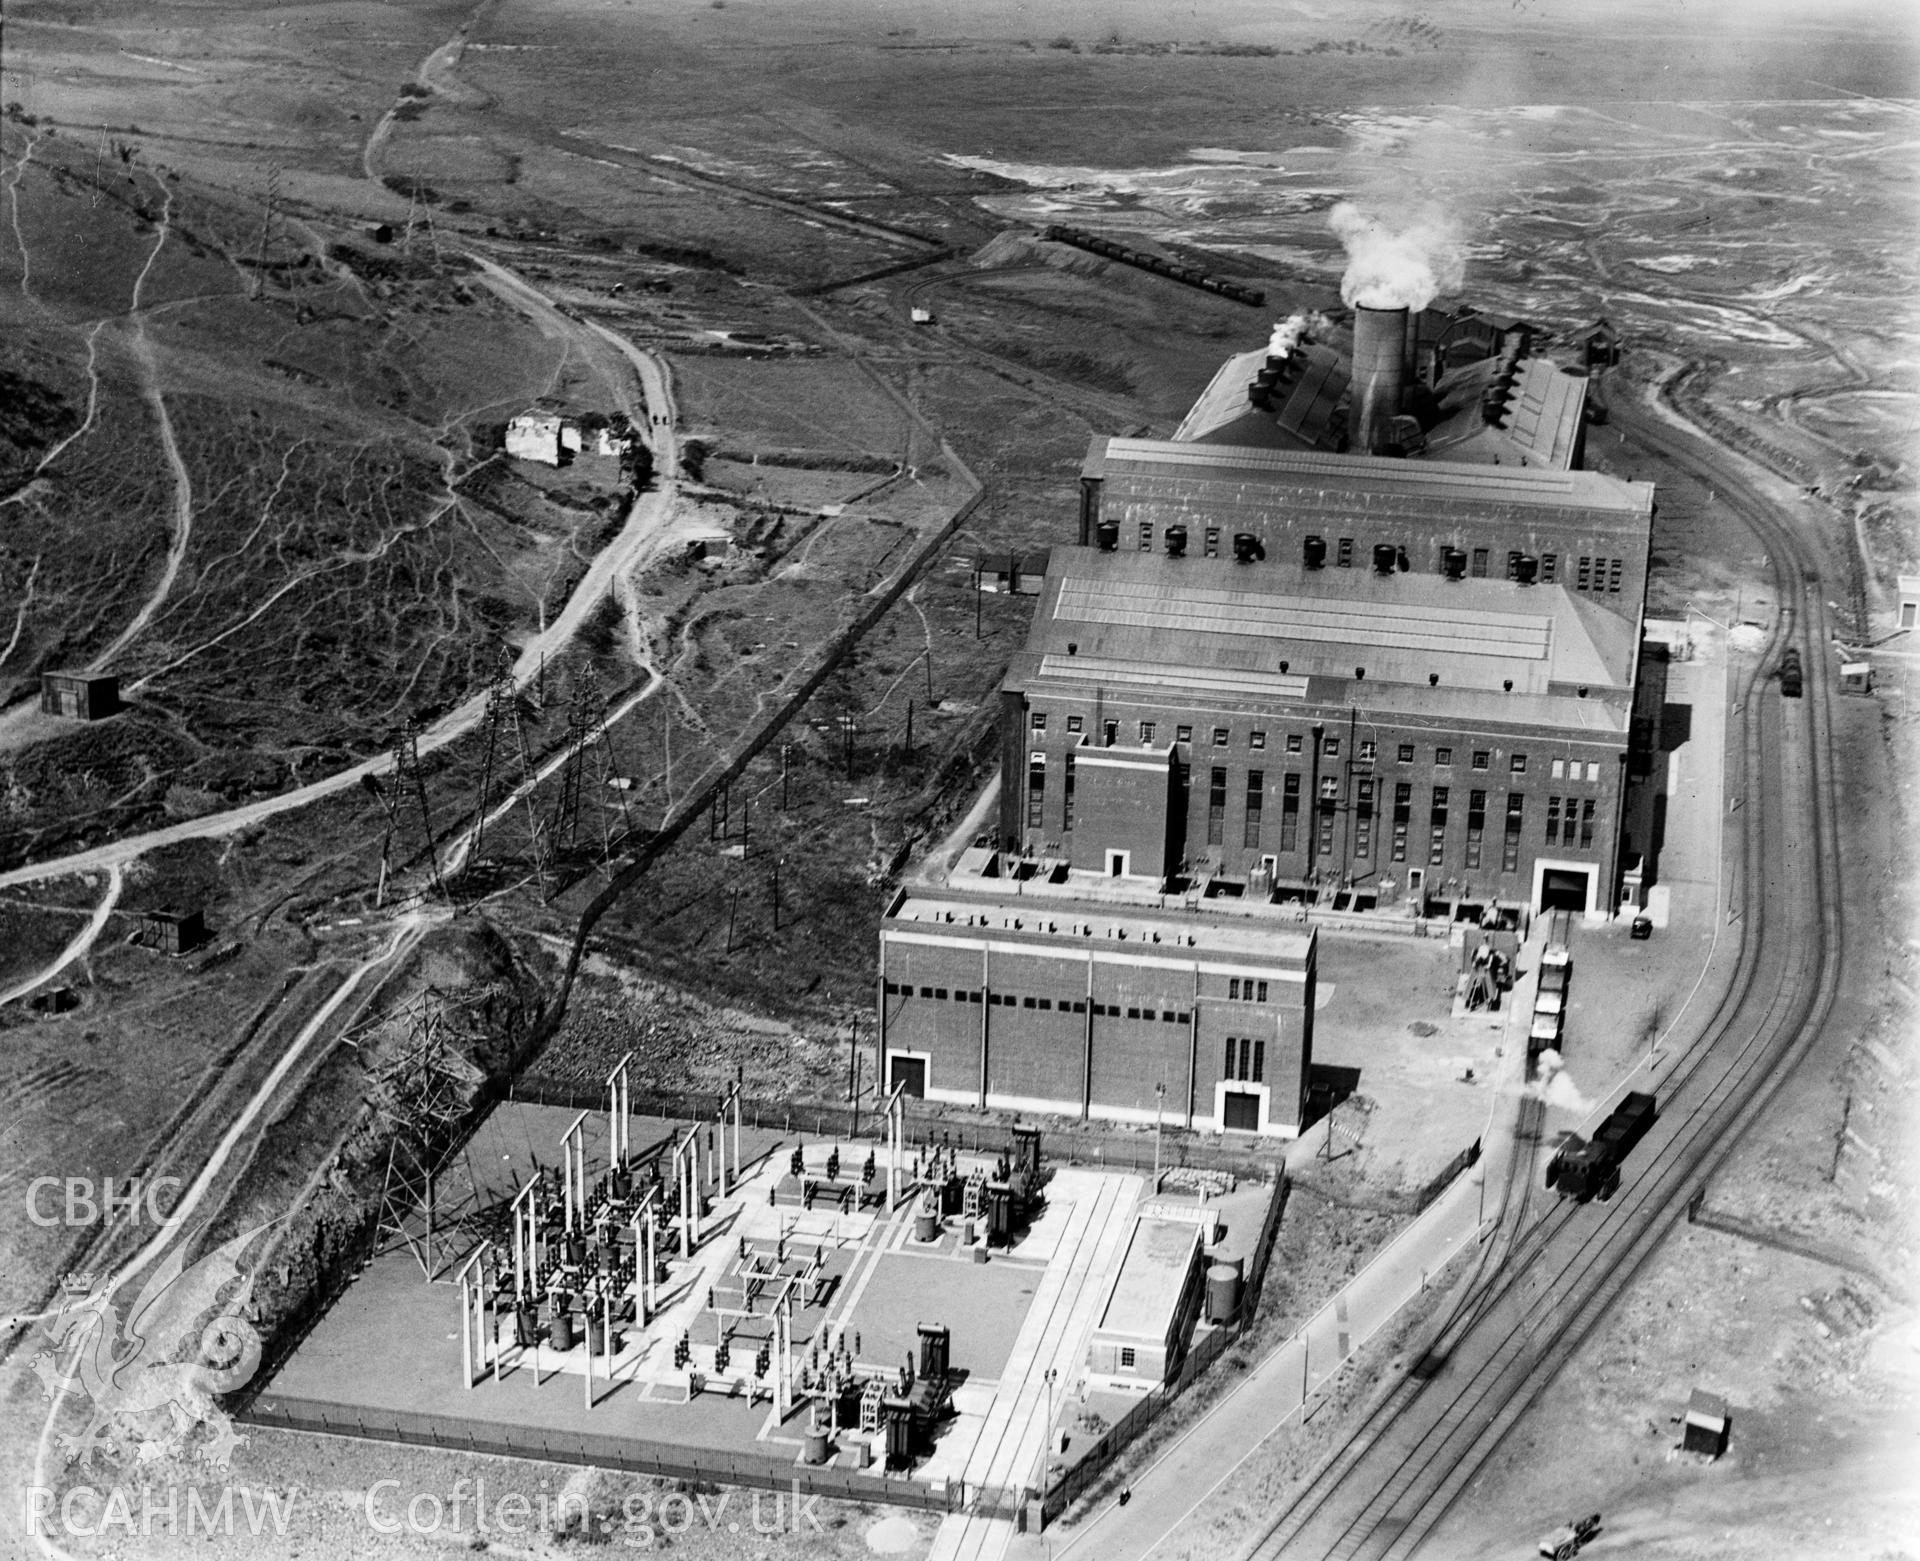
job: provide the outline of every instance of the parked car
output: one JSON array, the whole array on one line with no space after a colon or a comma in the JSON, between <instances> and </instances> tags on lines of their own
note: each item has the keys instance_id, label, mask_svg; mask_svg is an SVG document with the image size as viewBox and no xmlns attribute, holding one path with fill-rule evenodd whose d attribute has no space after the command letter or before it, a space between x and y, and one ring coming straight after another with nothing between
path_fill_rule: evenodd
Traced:
<instances>
[{"instance_id":1,"label":"parked car","mask_svg":"<svg viewBox=\"0 0 1920 1561\"><path fill-rule=\"evenodd\" d=\"M1630 938L1634 940L1645 940L1650 938L1653 930L1653 924L1650 918L1644 915L1634 917L1630 926Z\"/></svg>"}]
</instances>

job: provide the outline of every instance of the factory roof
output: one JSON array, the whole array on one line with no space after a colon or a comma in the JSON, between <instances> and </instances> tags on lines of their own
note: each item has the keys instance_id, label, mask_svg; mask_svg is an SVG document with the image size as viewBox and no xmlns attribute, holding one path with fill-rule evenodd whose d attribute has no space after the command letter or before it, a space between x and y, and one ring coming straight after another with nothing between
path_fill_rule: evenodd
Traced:
<instances>
[{"instance_id":1,"label":"factory roof","mask_svg":"<svg viewBox=\"0 0 1920 1561\"><path fill-rule=\"evenodd\" d=\"M1570 373L1546 358L1528 358L1521 360L1504 417L1499 425L1487 424L1478 411L1477 396L1491 375L1492 365L1476 366L1464 388L1468 405L1429 434L1427 456L1454 463L1567 469L1578 452L1590 385L1585 373Z\"/></svg>"},{"instance_id":2,"label":"factory roof","mask_svg":"<svg viewBox=\"0 0 1920 1561\"><path fill-rule=\"evenodd\" d=\"M1066 694L1139 690L1206 700L1332 703L1376 710L1610 731L1625 729L1635 664L1636 623L1567 587L1363 569L1305 570L1301 564L1057 548L1025 651L1014 662L1009 681L1035 698L1045 686Z\"/></svg>"},{"instance_id":3,"label":"factory roof","mask_svg":"<svg viewBox=\"0 0 1920 1561\"><path fill-rule=\"evenodd\" d=\"M1308 343L1296 349L1292 362L1293 372L1278 410L1260 410L1248 400L1248 386L1269 360L1263 348L1227 359L1173 435L1175 441L1307 450L1332 447L1345 426L1334 428L1334 414L1347 398L1351 379L1346 361L1328 347Z\"/></svg>"},{"instance_id":4,"label":"factory roof","mask_svg":"<svg viewBox=\"0 0 1920 1561\"><path fill-rule=\"evenodd\" d=\"M1102 517L1121 522L1189 523L1202 519L1232 526L1257 526L1263 517L1281 511L1302 522L1313 515L1374 517L1497 516L1521 522L1614 527L1644 532L1651 520L1654 486L1592 472L1340 454L1144 439L1095 437L1083 467L1083 477L1103 480Z\"/></svg>"},{"instance_id":5,"label":"factory roof","mask_svg":"<svg viewBox=\"0 0 1920 1561\"><path fill-rule=\"evenodd\" d=\"M1037 953L1050 943L1127 958L1131 963L1147 958L1255 960L1264 968L1305 970L1314 958L1315 932L1311 927L1274 924L1271 920L1223 917L1164 906L1148 908L1055 895L1030 900L1011 893L973 893L957 888L903 890L882 924L885 934L911 934L913 922L938 935L1035 943Z\"/></svg>"},{"instance_id":6,"label":"factory roof","mask_svg":"<svg viewBox=\"0 0 1920 1561\"><path fill-rule=\"evenodd\" d=\"M1172 1325L1203 1237L1197 1222L1142 1214L1137 1220L1096 1329L1100 1334L1163 1343Z\"/></svg>"}]
</instances>

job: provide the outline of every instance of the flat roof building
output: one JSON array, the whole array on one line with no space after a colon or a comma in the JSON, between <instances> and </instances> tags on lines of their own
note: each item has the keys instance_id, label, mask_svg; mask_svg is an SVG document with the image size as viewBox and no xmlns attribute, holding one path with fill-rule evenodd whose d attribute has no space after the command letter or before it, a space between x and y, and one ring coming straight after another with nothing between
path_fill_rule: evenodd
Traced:
<instances>
[{"instance_id":1,"label":"flat roof building","mask_svg":"<svg viewBox=\"0 0 1920 1561\"><path fill-rule=\"evenodd\" d=\"M1174 1374L1187 1347L1204 1296L1203 1228L1194 1221L1143 1214L1137 1219L1089 1344L1087 1364L1092 1374L1117 1386L1150 1390Z\"/></svg>"},{"instance_id":2,"label":"flat roof building","mask_svg":"<svg viewBox=\"0 0 1920 1561\"><path fill-rule=\"evenodd\" d=\"M887 1085L930 1100L1008 1110L1294 1137L1301 1128L1312 1053L1317 933L1277 916L1234 918L1069 897L901 890L881 923L879 998L881 1070Z\"/></svg>"}]
</instances>

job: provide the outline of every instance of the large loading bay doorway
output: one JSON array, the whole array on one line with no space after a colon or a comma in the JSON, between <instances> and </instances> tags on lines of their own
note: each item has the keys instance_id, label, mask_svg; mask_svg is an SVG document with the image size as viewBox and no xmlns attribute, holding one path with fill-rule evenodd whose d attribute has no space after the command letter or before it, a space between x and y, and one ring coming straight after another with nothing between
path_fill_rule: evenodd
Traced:
<instances>
[{"instance_id":1,"label":"large loading bay doorway","mask_svg":"<svg viewBox=\"0 0 1920 1561\"><path fill-rule=\"evenodd\" d=\"M1543 872L1538 909L1542 912L1564 910L1585 914L1589 907L1591 874L1587 871L1549 868Z\"/></svg>"}]
</instances>

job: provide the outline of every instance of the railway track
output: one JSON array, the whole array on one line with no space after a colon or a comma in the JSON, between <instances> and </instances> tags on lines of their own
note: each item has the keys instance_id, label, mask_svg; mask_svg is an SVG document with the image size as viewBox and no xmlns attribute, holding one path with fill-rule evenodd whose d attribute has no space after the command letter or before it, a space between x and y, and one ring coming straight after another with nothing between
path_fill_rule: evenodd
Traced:
<instances>
[{"instance_id":1,"label":"railway track","mask_svg":"<svg viewBox=\"0 0 1920 1561\"><path fill-rule=\"evenodd\" d=\"M1660 1085L1662 1119L1626 1164L1627 1180L1610 1204L1556 1202L1528 1220L1529 1192L1502 1254L1377 1412L1326 1459L1289 1507L1256 1538L1247 1556L1382 1561L1413 1555L1460 1500L1490 1455L1626 1288L1680 1216L1688 1193L1730 1152L1816 1037L1835 996L1842 942L1836 817L1826 786L1832 771L1832 670L1818 564L1807 541L1774 515L1750 485L1717 470L1714 477L1767 550L1781 613L1765 655L1740 689L1740 778L1728 785L1745 799L1739 868L1731 900L1745 928L1734 980L1700 1036ZM1812 672L1803 701L1773 696L1765 671L1788 644L1798 644ZM1637 433L1650 445L1684 464L1698 461L1682 440L1634 417Z\"/></svg>"}]
</instances>

